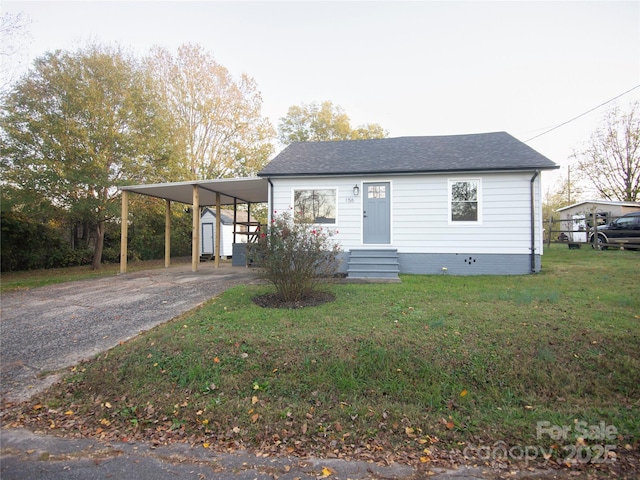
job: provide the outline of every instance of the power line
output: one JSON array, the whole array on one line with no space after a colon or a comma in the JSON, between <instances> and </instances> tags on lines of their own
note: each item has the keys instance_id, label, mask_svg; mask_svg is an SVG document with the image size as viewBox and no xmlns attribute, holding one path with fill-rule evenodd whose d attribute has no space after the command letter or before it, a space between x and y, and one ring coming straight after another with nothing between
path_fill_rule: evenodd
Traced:
<instances>
[{"instance_id":1,"label":"power line","mask_svg":"<svg viewBox=\"0 0 640 480\"><path fill-rule=\"evenodd\" d=\"M548 130L524 141L524 144L528 142L544 135L563 126L576 120L589 113L625 95L638 88L640 88L640 84L616 96L587 111L560 124L555 126Z\"/></svg>"}]
</instances>

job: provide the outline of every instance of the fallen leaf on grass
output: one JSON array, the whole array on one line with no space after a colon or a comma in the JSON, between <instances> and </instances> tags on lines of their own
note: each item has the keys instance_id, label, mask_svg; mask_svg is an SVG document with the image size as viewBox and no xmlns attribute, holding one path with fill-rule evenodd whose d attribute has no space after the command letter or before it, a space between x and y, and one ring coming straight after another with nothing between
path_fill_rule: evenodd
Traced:
<instances>
[{"instance_id":1,"label":"fallen leaf on grass","mask_svg":"<svg viewBox=\"0 0 640 480\"><path fill-rule=\"evenodd\" d=\"M447 421L446 419L442 418L440 421L440 423L444 425L447 429L453 429L455 425L453 421L451 419Z\"/></svg>"}]
</instances>

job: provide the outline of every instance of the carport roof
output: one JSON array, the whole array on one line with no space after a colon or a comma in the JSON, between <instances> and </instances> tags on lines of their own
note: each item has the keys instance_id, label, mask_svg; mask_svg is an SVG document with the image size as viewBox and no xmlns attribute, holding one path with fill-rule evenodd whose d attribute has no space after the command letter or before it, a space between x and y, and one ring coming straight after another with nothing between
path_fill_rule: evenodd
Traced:
<instances>
[{"instance_id":1,"label":"carport roof","mask_svg":"<svg viewBox=\"0 0 640 480\"><path fill-rule=\"evenodd\" d=\"M267 178L247 177L243 178L207 180L200 180L155 184L120 186L120 190L131 192L188 204L193 204L193 186L197 186L199 191L199 206L211 206L216 205L216 193L220 193L221 205L232 205L235 198L238 203L264 203L268 201L268 182Z\"/></svg>"}]
</instances>

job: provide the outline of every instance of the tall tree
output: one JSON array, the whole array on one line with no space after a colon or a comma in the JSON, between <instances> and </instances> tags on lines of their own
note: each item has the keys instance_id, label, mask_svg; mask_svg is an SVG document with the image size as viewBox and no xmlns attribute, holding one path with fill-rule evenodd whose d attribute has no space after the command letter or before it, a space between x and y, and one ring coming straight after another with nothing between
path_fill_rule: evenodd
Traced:
<instances>
[{"instance_id":1,"label":"tall tree","mask_svg":"<svg viewBox=\"0 0 640 480\"><path fill-rule=\"evenodd\" d=\"M272 139L276 135L268 119L261 116L262 100L255 81L246 75L242 75L239 80L235 80L226 68L215 61L214 57L198 45L182 45L175 56L165 49L155 47L146 61L156 79L165 101L173 115L176 126L183 136L185 153L184 175L189 178L205 179L252 175L265 165L273 151Z\"/></svg>"},{"instance_id":2,"label":"tall tree","mask_svg":"<svg viewBox=\"0 0 640 480\"><path fill-rule=\"evenodd\" d=\"M21 195L24 208L28 208L31 202L41 201L66 210L72 219L90 224L95 233L92 267L100 268L104 240L105 222L118 216L117 185L161 180L170 177L173 140L168 116L159 102L150 79L129 55L118 49L92 46L75 52L58 51L46 54L35 61L33 68L11 90L2 106L0 121L1 146L0 153L3 181Z\"/></svg>"},{"instance_id":3,"label":"tall tree","mask_svg":"<svg viewBox=\"0 0 640 480\"><path fill-rule=\"evenodd\" d=\"M593 133L587 145L583 150L574 152L573 158L577 160L578 170L583 178L590 182L602 197L609 200L630 201L636 202L640 200L640 102L633 102L627 112L617 107L607 113L601 127Z\"/></svg>"},{"instance_id":4,"label":"tall tree","mask_svg":"<svg viewBox=\"0 0 640 480\"><path fill-rule=\"evenodd\" d=\"M379 124L367 124L352 128L349 117L340 106L335 106L329 101L325 101L320 104L314 103L290 107L286 116L280 119L278 126L280 142L285 145L295 142L318 141L353 140L380 138L384 138L389 134Z\"/></svg>"},{"instance_id":5,"label":"tall tree","mask_svg":"<svg viewBox=\"0 0 640 480\"><path fill-rule=\"evenodd\" d=\"M7 90L16 75L17 70L21 63L21 55L26 50L27 40L30 35L28 27L31 23L30 19L22 12L15 14L4 12L0 16L0 57L2 60L2 67L0 70L0 92Z\"/></svg>"}]
</instances>

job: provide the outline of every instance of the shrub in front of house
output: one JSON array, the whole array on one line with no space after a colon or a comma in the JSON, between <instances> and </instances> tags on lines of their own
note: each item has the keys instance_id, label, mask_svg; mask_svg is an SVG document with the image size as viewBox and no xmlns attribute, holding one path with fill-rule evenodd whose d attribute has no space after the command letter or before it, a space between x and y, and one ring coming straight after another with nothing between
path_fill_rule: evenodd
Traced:
<instances>
[{"instance_id":1,"label":"shrub in front of house","mask_svg":"<svg viewBox=\"0 0 640 480\"><path fill-rule=\"evenodd\" d=\"M251 248L249 255L257 261L262 277L274 285L281 300L288 303L302 300L313 294L321 283L329 281L336 275L339 265L338 256L340 252L339 245L331 239L336 231L315 225L294 222L289 212L280 214L274 213L271 224L266 231L262 233L259 243Z\"/></svg>"}]
</instances>

